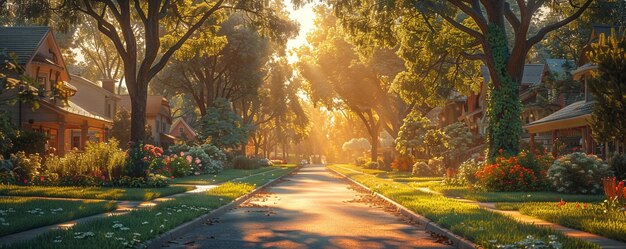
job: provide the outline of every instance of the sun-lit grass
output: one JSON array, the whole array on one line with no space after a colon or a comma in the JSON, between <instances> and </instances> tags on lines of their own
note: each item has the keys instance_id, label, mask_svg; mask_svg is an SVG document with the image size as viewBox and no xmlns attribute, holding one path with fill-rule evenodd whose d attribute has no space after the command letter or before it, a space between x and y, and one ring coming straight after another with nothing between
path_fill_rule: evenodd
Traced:
<instances>
[{"instance_id":1,"label":"sun-lit grass","mask_svg":"<svg viewBox=\"0 0 626 249\"><path fill-rule=\"evenodd\" d=\"M375 169L366 169L359 166L354 165L350 164L335 165L337 166L347 168L368 174L375 175L380 178L388 179L399 182L418 182L437 181L441 181L445 178L441 177L427 177L413 176L410 172L392 171L387 171Z\"/></svg>"},{"instance_id":2,"label":"sun-lit grass","mask_svg":"<svg viewBox=\"0 0 626 249\"><path fill-rule=\"evenodd\" d=\"M264 172L271 170L276 169L276 167L264 167L252 170L234 169L225 169L217 174L209 174L183 177L174 179L172 181L173 184L178 184L201 185L209 185L223 182L231 180L237 178L248 176L259 173Z\"/></svg>"},{"instance_id":3,"label":"sun-lit grass","mask_svg":"<svg viewBox=\"0 0 626 249\"><path fill-rule=\"evenodd\" d=\"M195 187L189 186L172 186L161 188L115 188L93 187L58 187L36 186L26 186L4 185L0 185L0 195L13 196L26 196L49 197L75 198L84 199L122 200L130 200L139 201L148 200L183 192L193 189Z\"/></svg>"},{"instance_id":4,"label":"sun-lit grass","mask_svg":"<svg viewBox=\"0 0 626 249\"><path fill-rule=\"evenodd\" d=\"M83 217L105 212L112 210L116 208L116 202L110 201L103 201L89 200L81 201L59 200L46 200L27 197L8 197L4 198L0 198L0 236L11 234L43 226L50 225Z\"/></svg>"},{"instance_id":5,"label":"sun-lit grass","mask_svg":"<svg viewBox=\"0 0 626 249\"><path fill-rule=\"evenodd\" d=\"M30 241L17 243L7 248L118 248L133 247L152 239L165 232L221 206L226 204L271 180L277 178L294 170L293 168L282 168L276 171L257 175L235 182L228 182L202 193L195 193L177 197L172 200L160 203L153 207L144 209L136 210L124 215L104 218L79 224L67 230L61 230L48 232Z\"/></svg>"},{"instance_id":6,"label":"sun-lit grass","mask_svg":"<svg viewBox=\"0 0 626 249\"><path fill-rule=\"evenodd\" d=\"M439 195L429 194L419 191L405 184L394 182L363 174L350 171L334 166L330 167L356 180L377 192L430 219L436 223L469 240L485 248L494 248L499 244L506 244L520 241L530 235L548 242L549 235L556 235L564 248L599 248L599 246L573 238L569 238L553 230L519 222L510 217L483 209L474 204L465 203Z\"/></svg>"},{"instance_id":7,"label":"sun-lit grass","mask_svg":"<svg viewBox=\"0 0 626 249\"><path fill-rule=\"evenodd\" d=\"M604 195L589 195L565 194L554 192L491 192L473 191L464 186L451 186L439 184L434 184L428 187L432 190L439 192L448 197L458 197L483 202L540 202L559 201L562 199L568 201L591 202L600 202L604 200Z\"/></svg>"},{"instance_id":8,"label":"sun-lit grass","mask_svg":"<svg viewBox=\"0 0 626 249\"><path fill-rule=\"evenodd\" d=\"M558 207L557 202L534 202L532 203L497 203L496 208L504 210L518 210L520 213L542 219L568 227L585 231L621 241L626 241L626 212L604 212L600 204L573 202L567 202L564 206Z\"/></svg>"}]
</instances>

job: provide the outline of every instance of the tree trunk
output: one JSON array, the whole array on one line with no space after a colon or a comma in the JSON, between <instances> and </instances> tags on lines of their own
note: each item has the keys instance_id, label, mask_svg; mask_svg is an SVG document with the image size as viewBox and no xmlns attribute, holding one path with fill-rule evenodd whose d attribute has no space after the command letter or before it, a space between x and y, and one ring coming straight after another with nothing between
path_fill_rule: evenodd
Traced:
<instances>
[{"instance_id":1,"label":"tree trunk","mask_svg":"<svg viewBox=\"0 0 626 249\"><path fill-rule=\"evenodd\" d=\"M371 148L370 161L373 162L377 162L378 158L378 148L379 144L378 139L378 134L376 133L372 133L371 135L370 133L371 139Z\"/></svg>"},{"instance_id":2,"label":"tree trunk","mask_svg":"<svg viewBox=\"0 0 626 249\"><path fill-rule=\"evenodd\" d=\"M512 75L506 69L510 56L504 27L493 24L490 24L487 36L487 41L489 44L488 60L494 63L490 71L492 82L488 89L488 97L486 114L489 120L489 125L486 132L487 152L487 157L490 162L494 161L495 157L499 155L501 150L504 156L510 156L517 155L520 150L520 141L522 130L520 117L522 110L521 103L519 97L519 84L513 78L517 76Z\"/></svg>"}]
</instances>

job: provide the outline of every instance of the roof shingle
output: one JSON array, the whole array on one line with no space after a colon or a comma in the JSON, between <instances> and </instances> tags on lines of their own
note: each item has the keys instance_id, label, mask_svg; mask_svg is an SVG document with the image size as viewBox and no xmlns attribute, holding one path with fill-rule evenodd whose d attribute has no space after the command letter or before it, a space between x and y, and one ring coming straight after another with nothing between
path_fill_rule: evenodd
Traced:
<instances>
[{"instance_id":1,"label":"roof shingle","mask_svg":"<svg viewBox=\"0 0 626 249\"><path fill-rule=\"evenodd\" d=\"M2 61L10 59L8 56L9 53L15 53L19 65L26 65L35 52L39 45L50 30L49 27L41 26L24 26L22 27L0 27L0 60Z\"/></svg>"}]
</instances>

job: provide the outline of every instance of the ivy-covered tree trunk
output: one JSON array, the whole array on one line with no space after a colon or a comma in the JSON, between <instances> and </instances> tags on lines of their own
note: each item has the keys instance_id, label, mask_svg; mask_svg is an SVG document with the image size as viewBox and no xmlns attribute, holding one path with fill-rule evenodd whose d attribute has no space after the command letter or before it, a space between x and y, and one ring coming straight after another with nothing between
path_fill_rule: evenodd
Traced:
<instances>
[{"instance_id":1,"label":"ivy-covered tree trunk","mask_svg":"<svg viewBox=\"0 0 626 249\"><path fill-rule=\"evenodd\" d=\"M520 117L522 110L521 103L519 97L519 84L512 78L510 72L506 70L510 55L506 37L504 27L498 25L492 24L486 37L492 57L492 61L495 72L490 72L492 84L488 87L487 106L486 114L488 119L488 126L486 131L487 157L489 161L493 161L500 151L505 155L516 155L520 150L520 141L522 130Z\"/></svg>"}]
</instances>

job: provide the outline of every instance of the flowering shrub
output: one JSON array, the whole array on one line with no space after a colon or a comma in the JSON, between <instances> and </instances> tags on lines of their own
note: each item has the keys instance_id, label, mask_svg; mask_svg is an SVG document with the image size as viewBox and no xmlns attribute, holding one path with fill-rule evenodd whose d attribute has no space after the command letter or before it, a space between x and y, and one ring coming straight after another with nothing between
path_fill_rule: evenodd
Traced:
<instances>
[{"instance_id":1,"label":"flowering shrub","mask_svg":"<svg viewBox=\"0 0 626 249\"><path fill-rule=\"evenodd\" d=\"M257 160L248 158L240 155L240 156L235 157L232 161L232 167L235 169L256 169L260 167L260 165Z\"/></svg>"},{"instance_id":2,"label":"flowering shrub","mask_svg":"<svg viewBox=\"0 0 626 249\"><path fill-rule=\"evenodd\" d=\"M606 208L611 210L622 209L626 206L626 189L625 185L624 180L617 182L616 177L608 177L602 179L604 191L606 198Z\"/></svg>"},{"instance_id":3,"label":"flowering shrub","mask_svg":"<svg viewBox=\"0 0 626 249\"><path fill-rule=\"evenodd\" d=\"M412 175L419 176L434 176L435 174L435 170L432 169L429 165L429 164L423 161L418 161L413 165L412 174Z\"/></svg>"},{"instance_id":4,"label":"flowering shrub","mask_svg":"<svg viewBox=\"0 0 626 249\"><path fill-rule=\"evenodd\" d=\"M411 171L412 169L413 161L410 157L406 156L399 156L401 157L395 159L391 164L391 168L400 171Z\"/></svg>"},{"instance_id":5,"label":"flowering shrub","mask_svg":"<svg viewBox=\"0 0 626 249\"><path fill-rule=\"evenodd\" d=\"M137 144L133 144L127 153L126 164L124 171L124 176L137 177L146 177L150 164L154 159L162 156L163 149L149 144L144 144L139 143Z\"/></svg>"},{"instance_id":6,"label":"flowering shrub","mask_svg":"<svg viewBox=\"0 0 626 249\"><path fill-rule=\"evenodd\" d=\"M181 152L180 155L173 155L169 157L169 167L171 170L173 176L178 177L183 177L191 174L192 172L192 165L193 157L189 155L185 155L185 154Z\"/></svg>"},{"instance_id":7,"label":"flowering shrub","mask_svg":"<svg viewBox=\"0 0 626 249\"><path fill-rule=\"evenodd\" d=\"M464 185L471 185L475 184L479 181L476 177L476 172L481 171L485 164L483 160L478 160L482 158L474 157L476 158L471 158L462 163L459 168L457 175L455 177L457 183Z\"/></svg>"},{"instance_id":8,"label":"flowering shrub","mask_svg":"<svg viewBox=\"0 0 626 249\"><path fill-rule=\"evenodd\" d=\"M561 157L554 162L547 172L547 177L556 191L564 193L596 194L602 192L602 178L613 175L608 166L608 165L595 155L589 155L579 152L575 152Z\"/></svg>"},{"instance_id":9,"label":"flowering shrub","mask_svg":"<svg viewBox=\"0 0 626 249\"><path fill-rule=\"evenodd\" d=\"M614 173L614 174L617 178L617 180L626 180L626 154L617 154L615 155L609 159L609 164L611 169Z\"/></svg>"},{"instance_id":10,"label":"flowering shrub","mask_svg":"<svg viewBox=\"0 0 626 249\"><path fill-rule=\"evenodd\" d=\"M532 191L540 189L541 185L538 181L538 177L532 169L526 168L521 165L517 157L503 158L505 157L497 157L495 163L486 165L481 170L477 171L475 175L478 180L478 185L489 191Z\"/></svg>"}]
</instances>

